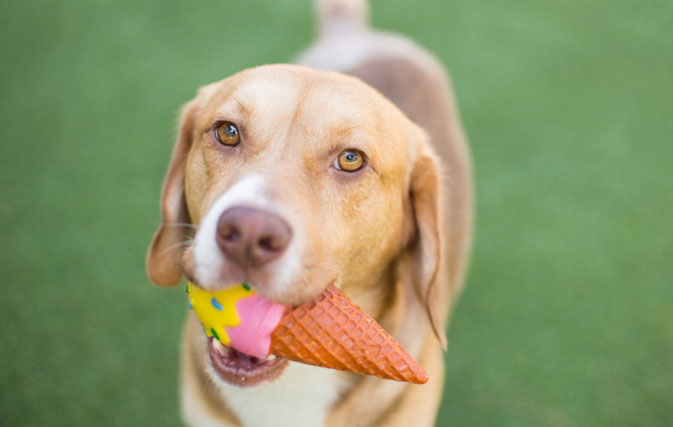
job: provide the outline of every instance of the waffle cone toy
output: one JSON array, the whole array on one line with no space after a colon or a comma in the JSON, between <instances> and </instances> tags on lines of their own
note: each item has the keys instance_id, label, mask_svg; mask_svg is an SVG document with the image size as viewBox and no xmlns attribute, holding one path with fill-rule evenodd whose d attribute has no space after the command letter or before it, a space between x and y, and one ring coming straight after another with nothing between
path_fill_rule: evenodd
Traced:
<instances>
[{"instance_id":1,"label":"waffle cone toy","mask_svg":"<svg viewBox=\"0 0 673 427\"><path fill-rule=\"evenodd\" d=\"M290 360L312 365L418 384L426 383L429 377L422 366L389 334L370 316L332 284L316 299L292 309L266 300L244 284L216 292L208 292L188 283L190 305L203 324L206 334L239 351L263 359L271 353Z\"/></svg>"}]
</instances>

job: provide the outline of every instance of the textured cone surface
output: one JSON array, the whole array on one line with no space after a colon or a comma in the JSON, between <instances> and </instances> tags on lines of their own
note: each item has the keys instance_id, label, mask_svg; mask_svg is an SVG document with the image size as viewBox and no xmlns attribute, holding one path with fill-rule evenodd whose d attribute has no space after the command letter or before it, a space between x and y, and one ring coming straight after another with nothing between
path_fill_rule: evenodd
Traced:
<instances>
[{"instance_id":1,"label":"textured cone surface","mask_svg":"<svg viewBox=\"0 0 673 427\"><path fill-rule=\"evenodd\" d=\"M422 366L408 354L404 348L373 319L336 287L330 285L321 296L286 313L272 334L271 352L281 357L307 364L363 374L374 375L382 378L421 384L427 382L428 376Z\"/></svg>"}]
</instances>

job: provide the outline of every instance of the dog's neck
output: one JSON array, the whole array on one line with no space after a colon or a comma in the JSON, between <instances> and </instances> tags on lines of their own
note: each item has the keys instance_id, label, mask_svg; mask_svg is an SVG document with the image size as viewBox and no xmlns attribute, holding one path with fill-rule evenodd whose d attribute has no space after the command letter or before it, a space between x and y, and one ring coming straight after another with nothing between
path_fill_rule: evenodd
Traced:
<instances>
[{"instance_id":1,"label":"dog's neck","mask_svg":"<svg viewBox=\"0 0 673 427\"><path fill-rule=\"evenodd\" d=\"M341 372L312 366L294 362L290 362L282 376L272 383L247 389L226 385L219 387L219 393L243 426L284 426L311 427L323 425L331 408L344 388L348 387L348 377Z\"/></svg>"}]
</instances>

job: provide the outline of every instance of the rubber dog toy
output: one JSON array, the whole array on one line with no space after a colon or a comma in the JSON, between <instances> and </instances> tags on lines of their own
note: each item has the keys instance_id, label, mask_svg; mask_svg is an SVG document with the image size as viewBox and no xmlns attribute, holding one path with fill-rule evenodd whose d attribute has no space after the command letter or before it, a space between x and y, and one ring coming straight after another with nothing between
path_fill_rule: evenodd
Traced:
<instances>
[{"instance_id":1,"label":"rubber dog toy","mask_svg":"<svg viewBox=\"0 0 673 427\"><path fill-rule=\"evenodd\" d=\"M421 365L409 355L407 351L370 316L332 284L316 299L293 309L264 299L246 284L242 284L216 292L208 292L189 282L187 288L191 307L201 322L207 335L243 353L263 359L271 354L301 363L418 384L427 383L428 375Z\"/></svg>"}]
</instances>

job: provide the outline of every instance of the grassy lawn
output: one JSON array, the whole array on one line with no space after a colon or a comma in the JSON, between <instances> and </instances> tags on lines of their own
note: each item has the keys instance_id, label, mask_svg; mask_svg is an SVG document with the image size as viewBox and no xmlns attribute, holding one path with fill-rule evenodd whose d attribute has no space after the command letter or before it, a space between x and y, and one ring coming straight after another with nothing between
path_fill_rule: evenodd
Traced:
<instances>
[{"instance_id":1,"label":"grassy lawn","mask_svg":"<svg viewBox=\"0 0 673 427\"><path fill-rule=\"evenodd\" d=\"M559 426L670 425L673 419L673 171L673 2L661 0L475 2L466 0L373 0L373 22L379 27L406 33L436 53L451 70L475 162L477 190L477 234L468 285L451 321L446 389L437 425L486 426ZM0 199L0 272L4 282L0 308L2 342L0 349L0 423L4 425L179 425L177 386L179 331L185 306L183 288L160 289L150 284L144 272L144 254L158 221L158 194L174 138L177 110L203 85L255 64L288 61L312 39L312 11L307 1L67 1L3 1L0 7Z\"/></svg>"}]
</instances>

